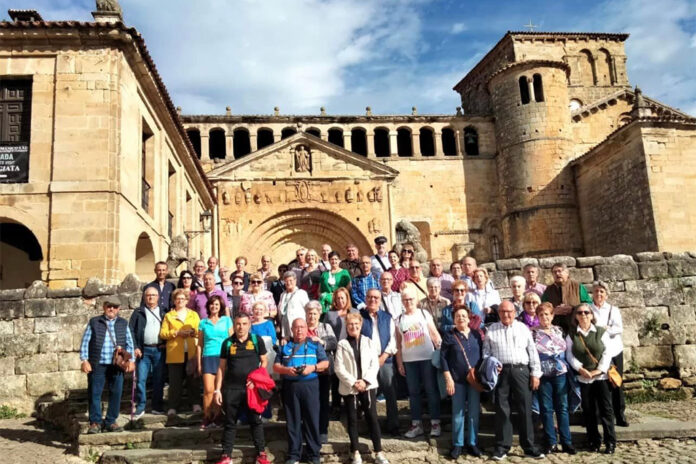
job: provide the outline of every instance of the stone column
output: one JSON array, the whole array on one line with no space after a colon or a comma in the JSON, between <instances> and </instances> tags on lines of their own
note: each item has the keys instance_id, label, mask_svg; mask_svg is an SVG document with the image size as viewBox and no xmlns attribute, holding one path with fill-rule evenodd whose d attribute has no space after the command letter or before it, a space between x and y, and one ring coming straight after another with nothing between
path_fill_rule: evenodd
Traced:
<instances>
[{"instance_id":1,"label":"stone column","mask_svg":"<svg viewBox=\"0 0 696 464\"><path fill-rule=\"evenodd\" d=\"M530 103L536 101L536 100L533 83L533 78L527 78L528 92L529 90L530 99Z\"/></svg>"},{"instance_id":2,"label":"stone column","mask_svg":"<svg viewBox=\"0 0 696 464\"><path fill-rule=\"evenodd\" d=\"M440 132L434 132L435 150L435 157L444 157L443 147L442 144L442 133Z\"/></svg>"},{"instance_id":3,"label":"stone column","mask_svg":"<svg viewBox=\"0 0 696 464\"><path fill-rule=\"evenodd\" d=\"M204 134L201 130L201 136L200 134L201 142L201 161L204 162L209 162L210 160L209 147L209 134Z\"/></svg>"},{"instance_id":4,"label":"stone column","mask_svg":"<svg viewBox=\"0 0 696 464\"><path fill-rule=\"evenodd\" d=\"M234 159L234 148L233 139L234 137L233 132L226 132L225 136L226 144L226 158L230 159Z\"/></svg>"},{"instance_id":5,"label":"stone column","mask_svg":"<svg viewBox=\"0 0 696 464\"><path fill-rule=\"evenodd\" d=\"M420 148L420 132L415 130L413 130L411 135L412 151L414 157L420 157L422 156Z\"/></svg>"},{"instance_id":6,"label":"stone column","mask_svg":"<svg viewBox=\"0 0 696 464\"><path fill-rule=\"evenodd\" d=\"M375 158L374 141L374 131L367 130L366 134L367 152L367 157L370 158Z\"/></svg>"},{"instance_id":7,"label":"stone column","mask_svg":"<svg viewBox=\"0 0 696 464\"><path fill-rule=\"evenodd\" d=\"M328 130L327 130L320 132L320 136L321 140L329 142L328 141Z\"/></svg>"},{"instance_id":8,"label":"stone column","mask_svg":"<svg viewBox=\"0 0 696 464\"><path fill-rule=\"evenodd\" d=\"M274 143L281 141L281 136L282 136L280 132L278 132L274 131L273 133Z\"/></svg>"},{"instance_id":9,"label":"stone column","mask_svg":"<svg viewBox=\"0 0 696 464\"><path fill-rule=\"evenodd\" d=\"M398 148L397 131L393 130L390 130L389 134L390 142L390 157L393 156L398 156Z\"/></svg>"},{"instance_id":10,"label":"stone column","mask_svg":"<svg viewBox=\"0 0 696 464\"><path fill-rule=\"evenodd\" d=\"M464 153L463 152L463 144L462 142L463 132L458 129L456 130L455 131L455 135L456 155L461 157Z\"/></svg>"},{"instance_id":11,"label":"stone column","mask_svg":"<svg viewBox=\"0 0 696 464\"><path fill-rule=\"evenodd\" d=\"M257 140L257 134L255 133L251 133L249 134L250 140L251 152L253 152L257 151L258 147Z\"/></svg>"},{"instance_id":12,"label":"stone column","mask_svg":"<svg viewBox=\"0 0 696 464\"><path fill-rule=\"evenodd\" d=\"M350 132L346 133L344 132L343 136L344 148L349 151L352 151L352 138L351 140L352 135Z\"/></svg>"}]
</instances>

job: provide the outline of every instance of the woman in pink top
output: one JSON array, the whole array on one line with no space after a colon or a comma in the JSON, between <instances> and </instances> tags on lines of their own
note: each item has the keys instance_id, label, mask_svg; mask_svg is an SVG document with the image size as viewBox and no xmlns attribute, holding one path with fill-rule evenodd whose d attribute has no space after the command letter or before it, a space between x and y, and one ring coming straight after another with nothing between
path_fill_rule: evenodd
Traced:
<instances>
[{"instance_id":1,"label":"woman in pink top","mask_svg":"<svg viewBox=\"0 0 696 464\"><path fill-rule=\"evenodd\" d=\"M263 288L264 283L263 278L261 273L255 273L250 276L249 283L249 287L248 291L241 295L240 311L251 316L254 303L261 301L265 303L268 309L268 313L267 317L271 318L275 318L277 314L277 308L272 293Z\"/></svg>"}]
</instances>

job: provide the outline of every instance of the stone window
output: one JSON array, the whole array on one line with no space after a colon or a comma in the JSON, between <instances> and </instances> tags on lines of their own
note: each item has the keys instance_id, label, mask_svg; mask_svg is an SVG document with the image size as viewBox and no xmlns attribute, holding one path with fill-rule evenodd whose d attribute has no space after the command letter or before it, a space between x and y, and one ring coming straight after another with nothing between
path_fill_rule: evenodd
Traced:
<instances>
[{"instance_id":1,"label":"stone window","mask_svg":"<svg viewBox=\"0 0 696 464\"><path fill-rule=\"evenodd\" d=\"M377 157L390 157L390 146L389 133L388 129L384 128L376 128L374 131L374 147L375 153Z\"/></svg>"},{"instance_id":2,"label":"stone window","mask_svg":"<svg viewBox=\"0 0 696 464\"><path fill-rule=\"evenodd\" d=\"M542 76L538 73L533 75L533 85L535 100L537 102L544 102L544 96L542 80Z\"/></svg>"},{"instance_id":3,"label":"stone window","mask_svg":"<svg viewBox=\"0 0 696 464\"><path fill-rule=\"evenodd\" d=\"M238 159L250 153L251 149L250 136L248 130L242 128L238 128L234 130L233 137L233 146L234 158Z\"/></svg>"},{"instance_id":4,"label":"stone window","mask_svg":"<svg viewBox=\"0 0 696 464\"><path fill-rule=\"evenodd\" d=\"M411 157L413 154L412 145L411 130L407 128L403 127L397 129L397 152L399 157Z\"/></svg>"},{"instance_id":5,"label":"stone window","mask_svg":"<svg viewBox=\"0 0 696 464\"><path fill-rule=\"evenodd\" d=\"M195 128L191 128L186 130L187 135L193 147L196 154L199 159L201 158L201 142L200 131Z\"/></svg>"},{"instance_id":6,"label":"stone window","mask_svg":"<svg viewBox=\"0 0 696 464\"><path fill-rule=\"evenodd\" d=\"M154 177L154 153L155 149L154 134L144 119L142 125L141 133L142 138L141 149L141 206L151 217L154 211L152 199L154 198L153 191L155 181Z\"/></svg>"},{"instance_id":7,"label":"stone window","mask_svg":"<svg viewBox=\"0 0 696 464\"><path fill-rule=\"evenodd\" d=\"M274 134L272 129L268 128L260 128L257 132L257 149L261 149L274 143Z\"/></svg>"},{"instance_id":8,"label":"stone window","mask_svg":"<svg viewBox=\"0 0 696 464\"><path fill-rule=\"evenodd\" d=\"M594 67L594 61L592 53L588 50L580 50L579 61L580 81L586 85L596 85L596 79Z\"/></svg>"},{"instance_id":9,"label":"stone window","mask_svg":"<svg viewBox=\"0 0 696 464\"><path fill-rule=\"evenodd\" d=\"M211 159L215 158L224 159L226 156L226 149L225 132L222 128L218 128L210 130L209 135L209 154Z\"/></svg>"},{"instance_id":10,"label":"stone window","mask_svg":"<svg viewBox=\"0 0 696 464\"><path fill-rule=\"evenodd\" d=\"M569 103L569 108L571 112L574 112L580 109L583 105L582 101L578 99L571 99Z\"/></svg>"},{"instance_id":11,"label":"stone window","mask_svg":"<svg viewBox=\"0 0 696 464\"><path fill-rule=\"evenodd\" d=\"M294 135L298 132L297 131L294 127L287 127L281 130L281 139L285 139Z\"/></svg>"},{"instance_id":12,"label":"stone window","mask_svg":"<svg viewBox=\"0 0 696 464\"><path fill-rule=\"evenodd\" d=\"M419 133L420 151L422 156L435 156L434 133L432 129L428 127L421 128Z\"/></svg>"},{"instance_id":13,"label":"stone window","mask_svg":"<svg viewBox=\"0 0 696 464\"><path fill-rule=\"evenodd\" d=\"M455 133L453 129L449 128L444 128L442 131L442 144L443 152L445 156L457 156Z\"/></svg>"},{"instance_id":14,"label":"stone window","mask_svg":"<svg viewBox=\"0 0 696 464\"><path fill-rule=\"evenodd\" d=\"M306 133L318 138L321 138L321 131L317 128L313 128L315 127L311 128L310 128L305 131Z\"/></svg>"},{"instance_id":15,"label":"stone window","mask_svg":"<svg viewBox=\"0 0 696 464\"><path fill-rule=\"evenodd\" d=\"M328 141L333 144L341 147L345 147L344 146L343 130L339 128L331 128L328 132Z\"/></svg>"},{"instance_id":16,"label":"stone window","mask_svg":"<svg viewBox=\"0 0 696 464\"><path fill-rule=\"evenodd\" d=\"M175 236L174 232L176 228L175 219L176 218L175 214L177 210L178 194L176 170L170 160L168 163L168 179L167 186L168 208L168 235L171 239Z\"/></svg>"},{"instance_id":17,"label":"stone window","mask_svg":"<svg viewBox=\"0 0 696 464\"><path fill-rule=\"evenodd\" d=\"M466 155L471 156L479 156L479 150L478 135L477 131L474 127L470 126L464 129L464 147Z\"/></svg>"},{"instance_id":18,"label":"stone window","mask_svg":"<svg viewBox=\"0 0 696 464\"><path fill-rule=\"evenodd\" d=\"M491 253L491 258L493 261L497 260L501 258L500 253L500 240L497 235L493 235L490 239Z\"/></svg>"},{"instance_id":19,"label":"stone window","mask_svg":"<svg viewBox=\"0 0 696 464\"><path fill-rule=\"evenodd\" d=\"M526 76L522 76L518 79L519 84L521 103L524 104L528 104L530 101L530 97L528 83Z\"/></svg>"},{"instance_id":20,"label":"stone window","mask_svg":"<svg viewBox=\"0 0 696 464\"><path fill-rule=\"evenodd\" d=\"M367 143L366 130L363 128L353 128L351 131L351 148L354 153L364 156L367 156Z\"/></svg>"},{"instance_id":21,"label":"stone window","mask_svg":"<svg viewBox=\"0 0 696 464\"><path fill-rule=\"evenodd\" d=\"M610 54L607 50L603 48L599 50L597 62L596 63L597 85L609 86L613 84L614 80L612 73L612 59Z\"/></svg>"}]
</instances>

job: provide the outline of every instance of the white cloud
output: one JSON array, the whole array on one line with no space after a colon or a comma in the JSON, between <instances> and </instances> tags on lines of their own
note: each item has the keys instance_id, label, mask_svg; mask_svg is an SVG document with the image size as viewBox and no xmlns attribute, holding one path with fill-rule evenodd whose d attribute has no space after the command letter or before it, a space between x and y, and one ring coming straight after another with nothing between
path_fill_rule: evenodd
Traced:
<instances>
[{"instance_id":1,"label":"white cloud","mask_svg":"<svg viewBox=\"0 0 696 464\"><path fill-rule=\"evenodd\" d=\"M450 30L450 33L455 35L460 33L466 30L467 29L465 24L461 22L458 22L453 24Z\"/></svg>"}]
</instances>

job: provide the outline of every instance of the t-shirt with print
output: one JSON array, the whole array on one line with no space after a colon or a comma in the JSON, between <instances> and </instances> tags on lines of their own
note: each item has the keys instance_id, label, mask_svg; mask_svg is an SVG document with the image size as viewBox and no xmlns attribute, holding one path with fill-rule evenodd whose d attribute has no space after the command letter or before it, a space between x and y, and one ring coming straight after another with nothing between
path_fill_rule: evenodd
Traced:
<instances>
[{"instance_id":1,"label":"t-shirt with print","mask_svg":"<svg viewBox=\"0 0 696 464\"><path fill-rule=\"evenodd\" d=\"M402 350L402 358L404 362L431 360L434 349L433 344L428 327L428 323L432 323L432 316L426 311L417 308L411 315L404 313L398 318L398 326L402 336L401 346Z\"/></svg>"},{"instance_id":2,"label":"t-shirt with print","mask_svg":"<svg viewBox=\"0 0 696 464\"><path fill-rule=\"evenodd\" d=\"M257 346L255 347L250 333L248 337L244 342L238 341L236 335L232 335L223 342L220 354L221 359L225 359L227 363L226 368L223 385L226 388L242 389L246 388L246 383L249 373L259 367L260 363L260 355L266 355L266 350L265 345L261 339L257 339Z\"/></svg>"}]
</instances>

